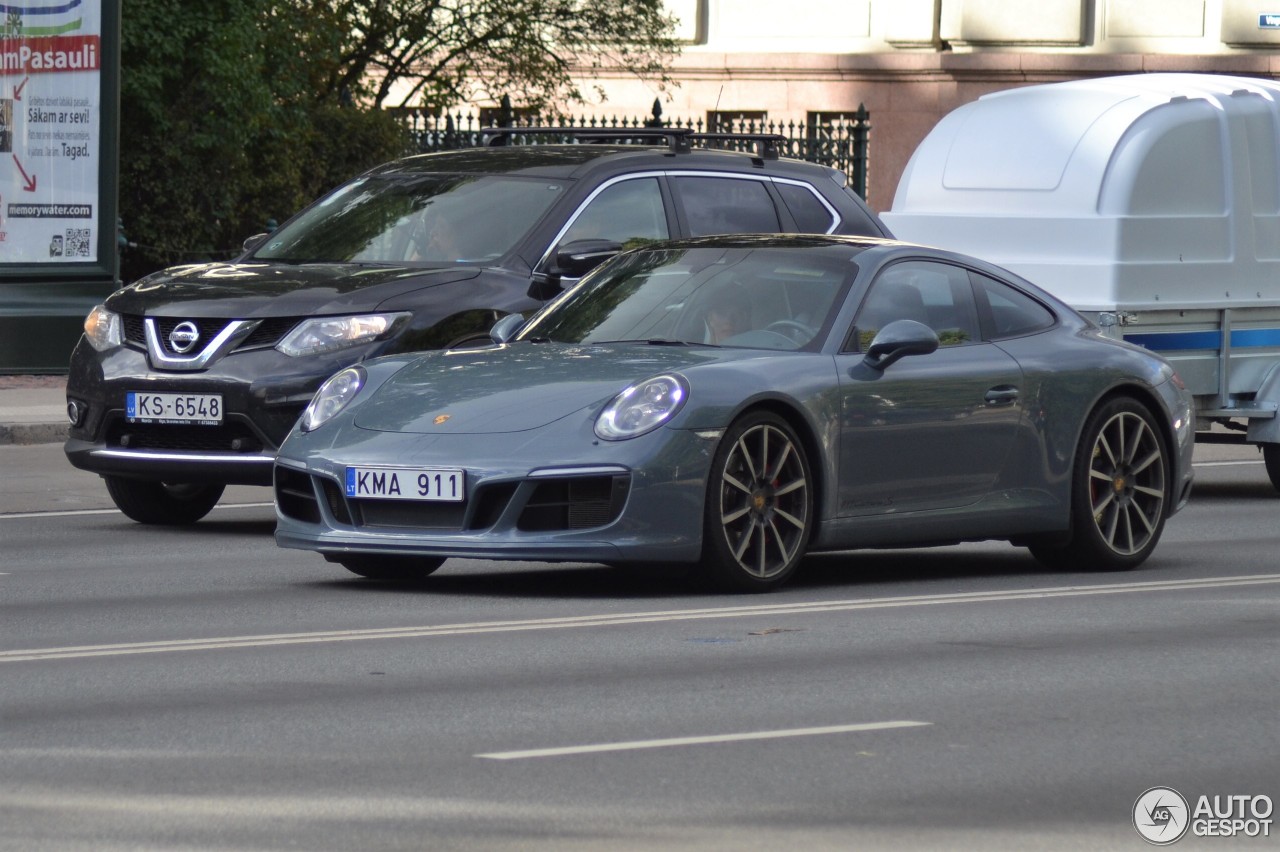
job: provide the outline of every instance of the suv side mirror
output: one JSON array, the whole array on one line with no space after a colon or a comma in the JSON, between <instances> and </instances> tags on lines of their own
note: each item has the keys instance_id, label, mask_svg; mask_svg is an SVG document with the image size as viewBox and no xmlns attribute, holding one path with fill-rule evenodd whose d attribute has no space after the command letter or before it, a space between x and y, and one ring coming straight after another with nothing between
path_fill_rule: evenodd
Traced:
<instances>
[{"instance_id":1,"label":"suv side mirror","mask_svg":"<svg viewBox=\"0 0 1280 852\"><path fill-rule=\"evenodd\" d=\"M599 239L584 239L570 242L556 248L551 267L545 271L534 273L528 292L528 297L547 302L563 291L562 278L578 279L622 251L622 245L614 241Z\"/></svg>"},{"instance_id":2,"label":"suv side mirror","mask_svg":"<svg viewBox=\"0 0 1280 852\"><path fill-rule=\"evenodd\" d=\"M541 301L547 301L559 294L562 290L560 273L555 272L535 272L532 276L531 282L527 292L529 298Z\"/></svg>"},{"instance_id":3,"label":"suv side mirror","mask_svg":"<svg viewBox=\"0 0 1280 852\"><path fill-rule=\"evenodd\" d=\"M554 255L555 261L555 271L566 278L580 278L604 262L622 251L622 245L615 241L600 239L584 239L571 242L557 248Z\"/></svg>"},{"instance_id":4,"label":"suv side mirror","mask_svg":"<svg viewBox=\"0 0 1280 852\"><path fill-rule=\"evenodd\" d=\"M937 350L939 343L938 335L929 327L917 321L904 319L890 322L880 329L868 347L863 363L875 370L882 371L904 356L929 354Z\"/></svg>"}]
</instances>

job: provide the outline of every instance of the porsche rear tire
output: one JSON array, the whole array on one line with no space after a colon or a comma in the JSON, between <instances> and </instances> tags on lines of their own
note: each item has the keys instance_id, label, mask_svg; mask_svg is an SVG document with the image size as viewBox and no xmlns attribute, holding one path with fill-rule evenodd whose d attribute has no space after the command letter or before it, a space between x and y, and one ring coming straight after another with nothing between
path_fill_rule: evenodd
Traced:
<instances>
[{"instance_id":1,"label":"porsche rear tire","mask_svg":"<svg viewBox=\"0 0 1280 852\"><path fill-rule=\"evenodd\" d=\"M735 592L763 592L778 588L790 578L804 556L813 527L814 503L812 475L807 455L796 433L783 418L770 412L761 411L747 414L727 429L713 459L705 504L702 570L704 578L717 590Z\"/></svg>"},{"instance_id":2,"label":"porsche rear tire","mask_svg":"<svg viewBox=\"0 0 1280 852\"><path fill-rule=\"evenodd\" d=\"M1169 460L1164 437L1150 411L1136 400L1119 396L1104 403L1088 418L1073 465L1071 503L1071 533L1065 542L1052 545L1031 545L1031 554L1053 569L1080 571L1127 571L1142 563L1156 547L1163 529L1169 492Z\"/></svg>"},{"instance_id":3,"label":"porsche rear tire","mask_svg":"<svg viewBox=\"0 0 1280 852\"><path fill-rule=\"evenodd\" d=\"M225 489L223 484L176 483L111 476L104 476L106 488L115 505L129 518L142 524L176 526L194 524L208 514L220 499Z\"/></svg>"},{"instance_id":4,"label":"porsche rear tire","mask_svg":"<svg viewBox=\"0 0 1280 852\"><path fill-rule=\"evenodd\" d=\"M349 571L364 578L381 581L396 582L417 582L434 573L446 560L440 557L366 555L344 557L333 560L338 562Z\"/></svg>"}]
</instances>

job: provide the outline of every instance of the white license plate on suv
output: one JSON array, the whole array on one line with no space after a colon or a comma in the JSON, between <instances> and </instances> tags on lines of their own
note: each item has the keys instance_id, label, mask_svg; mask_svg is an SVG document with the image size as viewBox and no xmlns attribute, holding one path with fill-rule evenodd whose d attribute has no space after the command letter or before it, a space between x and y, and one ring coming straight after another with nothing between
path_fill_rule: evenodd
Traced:
<instances>
[{"instance_id":1,"label":"white license plate on suv","mask_svg":"<svg viewBox=\"0 0 1280 852\"><path fill-rule=\"evenodd\" d=\"M156 393L151 392L126 392L126 418L129 422L142 423L218 425L223 422L224 412L222 396L218 394Z\"/></svg>"},{"instance_id":2,"label":"white license plate on suv","mask_svg":"<svg viewBox=\"0 0 1280 852\"><path fill-rule=\"evenodd\" d=\"M345 493L349 498L455 502L464 501L465 472L460 469L420 468L401 468L355 466L346 468Z\"/></svg>"}]
</instances>

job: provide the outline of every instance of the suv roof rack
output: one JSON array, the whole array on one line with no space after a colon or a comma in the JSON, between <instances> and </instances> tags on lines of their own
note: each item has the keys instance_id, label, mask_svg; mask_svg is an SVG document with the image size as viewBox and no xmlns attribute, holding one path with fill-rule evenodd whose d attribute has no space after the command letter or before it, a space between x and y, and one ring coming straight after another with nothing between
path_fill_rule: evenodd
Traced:
<instances>
[{"instance_id":1,"label":"suv roof rack","mask_svg":"<svg viewBox=\"0 0 1280 852\"><path fill-rule=\"evenodd\" d=\"M665 128L646 127L624 128L553 126L533 126L529 127L494 127L481 129L480 133L487 147L509 145L511 137L526 135L557 135L585 141L596 142L609 140L620 141L664 141L670 152L676 154L690 152L693 142L747 142L755 144L755 157L764 160L777 160L780 156L781 146L787 142L787 138L779 134L753 133L696 133L690 128Z\"/></svg>"},{"instance_id":2,"label":"suv roof rack","mask_svg":"<svg viewBox=\"0 0 1280 852\"><path fill-rule=\"evenodd\" d=\"M756 144L756 156L761 159L770 160L777 160L780 156L781 145L787 142L787 138L779 134L753 133L718 133L708 132L691 134L688 139L695 141L732 142L752 142Z\"/></svg>"},{"instance_id":3,"label":"suv roof rack","mask_svg":"<svg viewBox=\"0 0 1280 852\"><path fill-rule=\"evenodd\" d=\"M659 140L665 142L672 153L682 153L691 150L687 140L693 135L692 130L684 128L655 128L649 127L621 128L556 126L539 126L535 127L503 127L483 128L480 132L482 137L491 137L484 143L488 146L499 146L509 144L510 137L524 135L560 135L593 142L608 140Z\"/></svg>"}]
</instances>

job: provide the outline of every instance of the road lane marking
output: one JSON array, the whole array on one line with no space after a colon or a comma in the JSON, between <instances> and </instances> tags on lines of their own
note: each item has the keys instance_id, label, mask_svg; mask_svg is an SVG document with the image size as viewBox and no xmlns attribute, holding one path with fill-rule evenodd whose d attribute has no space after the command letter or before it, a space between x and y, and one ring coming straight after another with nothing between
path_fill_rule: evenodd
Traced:
<instances>
[{"instance_id":1,"label":"road lane marking","mask_svg":"<svg viewBox=\"0 0 1280 852\"><path fill-rule=\"evenodd\" d=\"M119 509L112 508L108 509L62 510L56 510L5 514L0 512L0 520L45 518L102 515L119 515L123 516ZM214 505L214 510L245 508L253 508L274 507L274 502L257 502L253 503L239 503Z\"/></svg>"},{"instance_id":2,"label":"road lane marking","mask_svg":"<svg viewBox=\"0 0 1280 852\"><path fill-rule=\"evenodd\" d=\"M377 639L420 638L616 626L664 622L821 613L968 603L983 603L1148 592L1203 590L1280 584L1280 573L1219 578L1209 578L981 592L769 604L631 613L623 613L408 627L240 636L0 651L0 663L94 657L125 656L158 653L326 643Z\"/></svg>"},{"instance_id":3,"label":"road lane marking","mask_svg":"<svg viewBox=\"0 0 1280 852\"><path fill-rule=\"evenodd\" d=\"M1265 462L1260 459L1258 460L1243 460L1225 461L1203 462L1197 462L1193 463L1193 467L1207 467L1228 466L1251 465L1261 465Z\"/></svg>"},{"instance_id":4,"label":"road lane marking","mask_svg":"<svg viewBox=\"0 0 1280 852\"><path fill-rule=\"evenodd\" d=\"M478 754L473 756L479 758L497 760L508 760L638 750L719 743L776 739L928 726L933 723L916 721L889 721L885 722L737 733L597 744Z\"/></svg>"}]
</instances>

